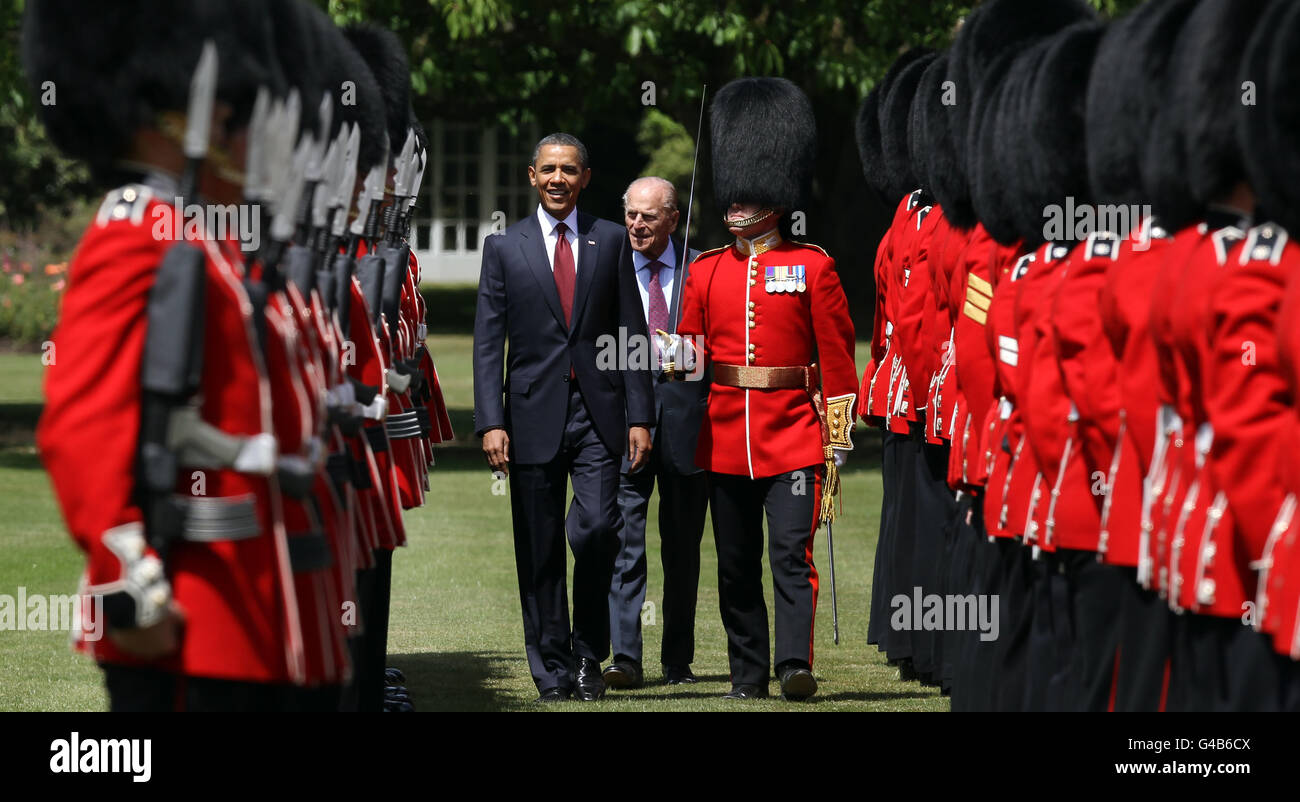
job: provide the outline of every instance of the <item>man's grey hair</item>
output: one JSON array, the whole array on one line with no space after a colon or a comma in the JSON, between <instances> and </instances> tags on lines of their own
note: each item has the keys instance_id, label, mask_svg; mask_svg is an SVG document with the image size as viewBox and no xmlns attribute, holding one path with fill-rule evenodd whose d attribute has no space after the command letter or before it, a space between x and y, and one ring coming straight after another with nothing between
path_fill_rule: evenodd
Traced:
<instances>
[{"instance_id":1,"label":"man's grey hair","mask_svg":"<svg viewBox=\"0 0 1300 802\"><path fill-rule=\"evenodd\" d=\"M644 182L654 184L663 189L664 208L671 213L678 210L678 197L676 187L669 180L656 176L646 176L634 180L627 188L622 197L623 207L626 212L628 207L630 193L634 187Z\"/></svg>"},{"instance_id":2,"label":"man's grey hair","mask_svg":"<svg viewBox=\"0 0 1300 802\"><path fill-rule=\"evenodd\" d=\"M536 145L533 156L532 163L535 167L538 162L542 148L546 146L554 145L574 147L578 153L580 167L584 170L589 167L588 151L583 143L577 138L567 133L557 132L543 137Z\"/></svg>"}]
</instances>

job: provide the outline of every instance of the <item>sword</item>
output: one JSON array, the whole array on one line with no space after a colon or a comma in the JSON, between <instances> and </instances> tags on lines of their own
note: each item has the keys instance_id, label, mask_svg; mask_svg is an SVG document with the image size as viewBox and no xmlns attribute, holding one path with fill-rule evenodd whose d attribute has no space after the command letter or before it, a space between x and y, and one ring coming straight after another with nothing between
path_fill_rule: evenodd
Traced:
<instances>
[{"instance_id":1,"label":"sword","mask_svg":"<svg viewBox=\"0 0 1300 802\"><path fill-rule=\"evenodd\" d=\"M838 619L838 611L836 593L835 568L832 525L828 520L827 525L827 538L830 572L830 580L832 599L833 637L833 644L838 645L840 641Z\"/></svg>"},{"instance_id":2,"label":"sword","mask_svg":"<svg viewBox=\"0 0 1300 802\"><path fill-rule=\"evenodd\" d=\"M691 183L688 198L688 206L686 222L686 228L683 238L683 244L682 265L687 266L689 258L689 238L698 154L699 141L702 134L702 124L705 106L705 99L707 92L707 83L702 88L700 110L697 123L697 133L694 144ZM680 304L684 283L679 276L674 282L674 302L673 307L678 313L677 317L680 318L681 310ZM673 334L677 332L678 320L673 320Z\"/></svg>"}]
</instances>

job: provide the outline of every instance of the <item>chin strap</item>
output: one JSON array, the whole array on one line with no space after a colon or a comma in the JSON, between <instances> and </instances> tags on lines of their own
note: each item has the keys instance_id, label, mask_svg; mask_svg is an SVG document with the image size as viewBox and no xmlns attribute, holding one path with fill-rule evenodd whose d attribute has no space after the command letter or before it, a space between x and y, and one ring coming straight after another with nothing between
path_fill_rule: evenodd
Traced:
<instances>
[{"instance_id":1,"label":"chin strap","mask_svg":"<svg viewBox=\"0 0 1300 802\"><path fill-rule=\"evenodd\" d=\"M729 220L725 215L722 222L729 227L736 228L747 228L767 219L776 213L776 209L764 208L749 217L736 221Z\"/></svg>"}]
</instances>

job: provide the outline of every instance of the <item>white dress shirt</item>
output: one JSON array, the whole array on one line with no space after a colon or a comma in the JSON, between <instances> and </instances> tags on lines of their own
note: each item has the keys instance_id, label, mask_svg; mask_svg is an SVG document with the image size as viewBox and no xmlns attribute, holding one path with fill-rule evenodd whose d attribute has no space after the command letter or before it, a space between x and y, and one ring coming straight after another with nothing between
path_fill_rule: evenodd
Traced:
<instances>
[{"instance_id":1,"label":"white dress shirt","mask_svg":"<svg viewBox=\"0 0 1300 802\"><path fill-rule=\"evenodd\" d=\"M575 273L575 280L580 265L577 228L578 224L576 206L563 221L558 220L550 215L539 202L537 213L544 239L546 255L551 268L554 273L554 258L557 241L556 228L560 222L566 223L567 229L566 237L573 253Z\"/></svg>"},{"instance_id":2,"label":"white dress shirt","mask_svg":"<svg viewBox=\"0 0 1300 802\"><path fill-rule=\"evenodd\" d=\"M639 251L634 251L632 258L638 281L638 287L645 319L649 320L649 285L652 278L651 271L649 266L652 260ZM657 260L665 265L660 272L660 281L665 297L665 302L671 316L673 284L675 277L675 252L672 240L670 238L664 251Z\"/></svg>"}]
</instances>

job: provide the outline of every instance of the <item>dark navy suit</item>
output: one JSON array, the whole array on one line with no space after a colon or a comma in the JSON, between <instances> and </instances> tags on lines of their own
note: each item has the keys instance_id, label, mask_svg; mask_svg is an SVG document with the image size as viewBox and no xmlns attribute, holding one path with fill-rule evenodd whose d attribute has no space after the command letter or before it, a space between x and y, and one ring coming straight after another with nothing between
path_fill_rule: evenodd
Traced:
<instances>
[{"instance_id":1,"label":"dark navy suit","mask_svg":"<svg viewBox=\"0 0 1300 802\"><path fill-rule=\"evenodd\" d=\"M654 420L654 399L649 370L602 369L596 360L601 346L644 328L625 228L579 213L575 234L576 275L571 326L567 325L548 257L546 240L536 213L484 241L475 325L474 362L475 425L477 434L503 427L510 437L510 485L515 547L527 656L538 689L573 688L576 658L606 659L609 646L607 599L617 542L619 457L626 451L628 425L650 426ZM573 625L570 629L564 544L566 531L574 556ZM566 519L564 505L570 476L574 499Z\"/></svg>"},{"instance_id":2,"label":"dark navy suit","mask_svg":"<svg viewBox=\"0 0 1300 802\"><path fill-rule=\"evenodd\" d=\"M647 568L646 523L651 495L658 481L660 498L658 512L664 582L662 605L655 618L663 627L661 662L666 665L687 666L694 660L694 624L700 566L700 550L708 499L708 475L695 465L695 455L701 420L707 405L710 382L700 375L693 381L668 381L654 364L655 426L652 436L654 445L649 463L636 473L629 473L629 461L623 460L618 500L622 516L619 556L616 560L609 598L612 649L615 656L642 661L641 611L645 600ZM689 269L687 265L700 253L693 248L688 259L682 260L683 242L673 238L676 271L669 306L669 320L674 329L679 316L678 303ZM639 306L642 331L649 329L645 313Z\"/></svg>"}]
</instances>

